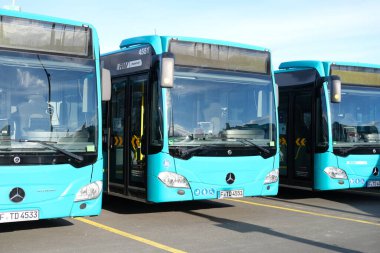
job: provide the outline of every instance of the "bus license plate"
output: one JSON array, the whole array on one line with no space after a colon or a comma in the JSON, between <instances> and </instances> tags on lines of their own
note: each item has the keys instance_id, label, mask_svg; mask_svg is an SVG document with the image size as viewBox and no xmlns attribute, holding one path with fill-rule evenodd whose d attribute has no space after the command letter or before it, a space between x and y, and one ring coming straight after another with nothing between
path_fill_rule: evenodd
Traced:
<instances>
[{"instance_id":1,"label":"bus license plate","mask_svg":"<svg viewBox=\"0 0 380 253\"><path fill-rule=\"evenodd\" d=\"M220 199L227 198L240 198L244 196L244 191L242 190L231 190L227 191L220 191L219 193L219 197Z\"/></svg>"},{"instance_id":2,"label":"bus license plate","mask_svg":"<svg viewBox=\"0 0 380 253\"><path fill-rule=\"evenodd\" d=\"M4 212L0 212L0 223L19 222L24 221L39 220L39 211L37 210L29 210L25 211L20 211Z\"/></svg>"},{"instance_id":3,"label":"bus license plate","mask_svg":"<svg viewBox=\"0 0 380 253\"><path fill-rule=\"evenodd\" d=\"M367 186L368 187L380 187L380 180L375 180L371 181L368 181Z\"/></svg>"}]
</instances>

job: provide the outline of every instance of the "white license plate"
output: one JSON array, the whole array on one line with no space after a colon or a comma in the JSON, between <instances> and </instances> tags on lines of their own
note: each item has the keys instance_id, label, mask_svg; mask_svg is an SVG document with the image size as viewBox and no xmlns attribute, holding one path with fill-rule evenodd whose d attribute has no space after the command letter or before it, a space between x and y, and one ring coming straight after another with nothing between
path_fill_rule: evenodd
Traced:
<instances>
[{"instance_id":1,"label":"white license plate","mask_svg":"<svg viewBox=\"0 0 380 253\"><path fill-rule=\"evenodd\" d=\"M242 190L231 190L227 191L220 191L219 193L219 197L220 199L227 198L240 198L244 196L244 191Z\"/></svg>"},{"instance_id":2,"label":"white license plate","mask_svg":"<svg viewBox=\"0 0 380 253\"><path fill-rule=\"evenodd\" d=\"M375 180L371 181L368 181L367 186L368 187L380 187L380 180Z\"/></svg>"},{"instance_id":3,"label":"white license plate","mask_svg":"<svg viewBox=\"0 0 380 253\"><path fill-rule=\"evenodd\" d=\"M35 220L39 220L39 211L37 210L27 210L25 211L18 211L4 212L0 212L0 223L16 222L27 221Z\"/></svg>"}]
</instances>

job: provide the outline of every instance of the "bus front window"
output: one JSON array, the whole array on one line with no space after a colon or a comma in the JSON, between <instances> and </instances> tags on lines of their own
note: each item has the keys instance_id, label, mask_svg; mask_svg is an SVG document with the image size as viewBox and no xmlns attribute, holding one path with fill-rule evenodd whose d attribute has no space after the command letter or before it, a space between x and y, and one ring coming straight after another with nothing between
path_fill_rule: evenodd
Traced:
<instances>
[{"instance_id":1,"label":"bus front window","mask_svg":"<svg viewBox=\"0 0 380 253\"><path fill-rule=\"evenodd\" d=\"M7 153L31 153L36 152L51 153L55 151L44 147L33 141L43 142L71 152L94 153L96 149L97 121L97 108L95 66L95 61L90 59L27 53L2 51L0 59L0 73L2 77L0 81L0 127L1 131L0 138L0 152L5 149Z\"/></svg>"},{"instance_id":2,"label":"bus front window","mask_svg":"<svg viewBox=\"0 0 380 253\"><path fill-rule=\"evenodd\" d=\"M332 110L332 129L334 146L338 148L341 147L347 147L354 146L359 143L362 145L378 145L380 142L380 137L379 133L380 129L380 110L378 104L380 93L380 89L376 87L347 85L342 85L342 99L341 103L337 103L331 104Z\"/></svg>"},{"instance_id":3,"label":"bus front window","mask_svg":"<svg viewBox=\"0 0 380 253\"><path fill-rule=\"evenodd\" d=\"M269 75L264 75L214 70L210 70L195 68L176 67L175 74L175 86L167 92L167 99L169 135L169 146L174 147L181 147L192 148L204 145L211 145L217 147L243 147L249 145L271 148L275 148L275 109L273 97L273 88L271 79Z\"/></svg>"}]
</instances>

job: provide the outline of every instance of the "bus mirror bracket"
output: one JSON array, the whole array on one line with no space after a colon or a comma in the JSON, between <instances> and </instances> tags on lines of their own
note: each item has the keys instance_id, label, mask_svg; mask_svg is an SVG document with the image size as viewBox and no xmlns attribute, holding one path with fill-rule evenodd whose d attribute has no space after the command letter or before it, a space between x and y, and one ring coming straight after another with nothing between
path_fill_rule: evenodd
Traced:
<instances>
[{"instance_id":1,"label":"bus mirror bracket","mask_svg":"<svg viewBox=\"0 0 380 253\"><path fill-rule=\"evenodd\" d=\"M160 84L162 88L173 88L174 84L174 55L171 53L170 53L167 52L162 54L161 63L161 73Z\"/></svg>"},{"instance_id":2,"label":"bus mirror bracket","mask_svg":"<svg viewBox=\"0 0 380 253\"><path fill-rule=\"evenodd\" d=\"M111 98L111 74L109 70L104 68L102 68L102 101L109 101Z\"/></svg>"},{"instance_id":3,"label":"bus mirror bracket","mask_svg":"<svg viewBox=\"0 0 380 253\"><path fill-rule=\"evenodd\" d=\"M279 86L276 82L275 84L275 93L277 104L277 109L279 106L279 97L280 99L279 90Z\"/></svg>"},{"instance_id":4,"label":"bus mirror bracket","mask_svg":"<svg viewBox=\"0 0 380 253\"><path fill-rule=\"evenodd\" d=\"M334 76L330 76L329 79L331 90L330 89L331 101L333 103L340 103L341 101L341 81L339 76L333 75Z\"/></svg>"}]
</instances>

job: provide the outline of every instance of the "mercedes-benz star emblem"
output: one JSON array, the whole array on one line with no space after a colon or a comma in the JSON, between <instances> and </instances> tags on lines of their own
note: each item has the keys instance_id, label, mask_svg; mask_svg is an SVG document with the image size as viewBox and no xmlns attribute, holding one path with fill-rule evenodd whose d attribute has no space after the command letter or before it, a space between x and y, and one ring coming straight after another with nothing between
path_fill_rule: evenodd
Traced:
<instances>
[{"instance_id":1,"label":"mercedes-benz star emblem","mask_svg":"<svg viewBox=\"0 0 380 253\"><path fill-rule=\"evenodd\" d=\"M377 150L375 149L373 149L373 153L376 154L377 152Z\"/></svg>"},{"instance_id":2,"label":"mercedes-benz star emblem","mask_svg":"<svg viewBox=\"0 0 380 253\"><path fill-rule=\"evenodd\" d=\"M373 174L374 176L378 176L379 174L379 170L376 166L373 170Z\"/></svg>"},{"instance_id":3,"label":"mercedes-benz star emblem","mask_svg":"<svg viewBox=\"0 0 380 253\"><path fill-rule=\"evenodd\" d=\"M16 155L13 159L13 161L15 164L19 164L21 162L21 158L17 156Z\"/></svg>"},{"instance_id":4,"label":"mercedes-benz star emblem","mask_svg":"<svg viewBox=\"0 0 380 253\"><path fill-rule=\"evenodd\" d=\"M233 184L235 180L235 175L232 173L228 173L226 177L226 182L229 184Z\"/></svg>"},{"instance_id":5,"label":"mercedes-benz star emblem","mask_svg":"<svg viewBox=\"0 0 380 253\"><path fill-rule=\"evenodd\" d=\"M9 195L10 200L13 202L18 203L22 201L25 197L25 191L21 188L17 187L13 189L12 189Z\"/></svg>"}]
</instances>

